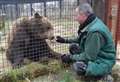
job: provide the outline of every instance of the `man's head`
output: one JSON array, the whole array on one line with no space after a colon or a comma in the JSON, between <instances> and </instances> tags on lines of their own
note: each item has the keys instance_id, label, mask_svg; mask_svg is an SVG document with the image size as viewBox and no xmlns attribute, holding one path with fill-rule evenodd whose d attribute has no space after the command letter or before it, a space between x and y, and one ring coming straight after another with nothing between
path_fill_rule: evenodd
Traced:
<instances>
[{"instance_id":1,"label":"man's head","mask_svg":"<svg viewBox=\"0 0 120 82\"><path fill-rule=\"evenodd\" d=\"M79 22L81 24L83 24L88 17L89 15L93 13L93 10L91 6L87 3L82 3L84 4L80 4L75 10L75 20Z\"/></svg>"}]
</instances>

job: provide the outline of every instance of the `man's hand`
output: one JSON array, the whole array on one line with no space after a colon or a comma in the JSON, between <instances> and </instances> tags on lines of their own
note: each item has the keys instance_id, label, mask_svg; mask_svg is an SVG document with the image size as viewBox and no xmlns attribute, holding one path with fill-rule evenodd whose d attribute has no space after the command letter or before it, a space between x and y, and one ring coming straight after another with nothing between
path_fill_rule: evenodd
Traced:
<instances>
[{"instance_id":1,"label":"man's hand","mask_svg":"<svg viewBox=\"0 0 120 82\"><path fill-rule=\"evenodd\" d=\"M84 75L86 71L87 67L87 63L86 65L83 61L78 61L80 62L75 62L73 65L73 69L75 70L78 75Z\"/></svg>"},{"instance_id":2,"label":"man's hand","mask_svg":"<svg viewBox=\"0 0 120 82\"><path fill-rule=\"evenodd\" d=\"M72 58L71 60L70 55L65 54L61 56L61 58L62 62L68 64L72 63Z\"/></svg>"},{"instance_id":3,"label":"man's hand","mask_svg":"<svg viewBox=\"0 0 120 82\"><path fill-rule=\"evenodd\" d=\"M61 43L65 43L65 39L63 37L59 36L57 36L56 39L57 42Z\"/></svg>"}]
</instances>

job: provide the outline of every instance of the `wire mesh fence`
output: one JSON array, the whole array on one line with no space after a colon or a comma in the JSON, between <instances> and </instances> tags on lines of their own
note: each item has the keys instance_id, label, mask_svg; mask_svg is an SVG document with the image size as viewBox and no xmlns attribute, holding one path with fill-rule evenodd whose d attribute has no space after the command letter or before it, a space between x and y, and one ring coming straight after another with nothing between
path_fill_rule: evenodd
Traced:
<instances>
[{"instance_id":1,"label":"wire mesh fence","mask_svg":"<svg viewBox=\"0 0 120 82\"><path fill-rule=\"evenodd\" d=\"M2 58L6 58L2 56L5 56L8 40L7 41L8 37L10 37L9 39L13 38L14 40L13 33L12 36L8 36L8 34L12 32L9 31L15 32L19 27L14 28L16 27L14 26L17 22L18 25L18 23L23 21L25 19L23 18L28 18L32 16L37 12L38 13L42 16L46 15L54 25L53 28L54 26L54 33L58 34L57 35L61 34L61 31L63 35L69 35L66 33L72 34L72 32L72 31L76 29L72 28L74 29L72 30L71 29L75 23L72 19L69 19L73 16L71 15L67 15L70 14L71 10L68 6L69 5L64 5L67 7L63 9L64 13L62 13L63 18L60 18L60 12L63 12L61 11L60 10L60 1L52 1L50 2L42 2L32 3L28 3L18 4L20 3L12 4L8 4L10 3L2 4L1 2L1 51L6 50L3 52L1 52L1 54ZM21 39L24 35L24 31L20 31L22 32L16 36L22 35L21 36ZM39 46L33 46L38 44L40 43L34 42L33 42L31 46L37 47ZM43 29L42 28L43 34L45 30L47 33L47 29ZM17 41L15 42L18 43L19 43L20 39L20 36ZM17 48L17 44L16 44L14 48L18 49ZM2 63L0 64L3 64L4 60L5 59L2 59ZM68 19L64 18L67 16L68 16ZM33 55L35 53L34 51ZM70 35L72 36L74 35ZM67 30L69 31L66 31ZM32 38L33 40L33 37ZM6 62L5 63L6 65Z\"/></svg>"},{"instance_id":2,"label":"wire mesh fence","mask_svg":"<svg viewBox=\"0 0 120 82\"><path fill-rule=\"evenodd\" d=\"M13 0L13 2L11 1L1 1L0 4L0 55L0 65L1 77L4 78L8 77L8 78L1 82L17 82L17 81L14 76L21 74L19 79L17 77L18 80L23 79L29 82L29 79L24 78L26 75L26 77L30 76L30 78L36 77L42 74L46 74L47 73L48 75L39 78L34 82L46 82L44 81L50 82L54 82L59 80L58 76L61 77L58 75L49 75L48 70L56 71L57 70L51 67L54 67L56 68L56 64L58 69L60 68L58 64L60 63L54 59L57 53L57 55L61 53L63 54L65 53L69 53L68 50L69 45L67 44L62 44L58 43L53 40L50 40L55 36L60 35L64 37L72 37L76 36L77 26L78 26L76 22L74 22L73 17L73 10L74 5L77 5L77 2L70 2L69 0L66 2L67 1L62 2L62 0L37 0L33 1L31 0L27 2L27 0L21 1L17 0ZM54 62L52 65L51 60L48 64L48 58L55 60L55 66L54 66ZM35 64L30 64L30 66L24 66L32 61L33 62L34 60ZM6 76L2 76L2 74L7 72ZM8 79L10 77L14 77L12 80ZM47 62L47 64L43 64L43 62ZM29 70L29 73L28 71L26 72L25 70ZM27 75L25 74L30 73ZM36 62L38 62L40 63L36 63ZM48 65L48 67L45 66ZM20 81L23 82L22 80Z\"/></svg>"},{"instance_id":3,"label":"wire mesh fence","mask_svg":"<svg viewBox=\"0 0 120 82\"><path fill-rule=\"evenodd\" d=\"M1 78L5 78L7 77L8 79L3 79L5 80L1 82L18 82L18 81L14 79L16 78L22 81L19 82L25 82L20 79L24 79L28 82L30 82L31 81L27 78L33 78L43 74L48 74L45 76L43 76L36 79L32 82L61 82L60 79L66 77L70 79L66 82L72 82L74 74L66 72L67 71L63 70L58 74L51 74L51 71L54 72L58 71L63 66L58 66L62 63L57 59L55 59L61 55L61 54L68 53L69 53L69 44L63 44L57 43L54 39L54 37L59 35L63 37L69 38L76 37L79 24L78 23L74 21L74 10L79 3L80 3L79 0L5 0L1 0L0 3L0 72L1 75L7 71L8 73L3 77ZM84 0L82 1L87 1L91 4L92 4L92 0ZM24 67L26 64L31 64L28 66ZM15 78L11 79L9 79L11 76ZM17 73L22 75L17 75ZM73 75L71 76L69 78L69 75ZM15 75L17 76L19 77L15 77ZM12 68L12 71L8 71L11 70ZM52 58L52 63L51 61ZM32 64L30 63L33 62ZM47 65L48 67L45 66Z\"/></svg>"}]
</instances>

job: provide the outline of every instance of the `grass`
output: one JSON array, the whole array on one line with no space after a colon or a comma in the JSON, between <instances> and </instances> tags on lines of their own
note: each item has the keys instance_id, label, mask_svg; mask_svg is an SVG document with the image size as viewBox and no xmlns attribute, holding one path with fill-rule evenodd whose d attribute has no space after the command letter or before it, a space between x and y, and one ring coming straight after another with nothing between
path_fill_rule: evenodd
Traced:
<instances>
[{"instance_id":1,"label":"grass","mask_svg":"<svg viewBox=\"0 0 120 82\"><path fill-rule=\"evenodd\" d=\"M10 70L9 71L4 73L0 76L1 78L0 77L0 82L22 82L26 80L26 78L30 80L32 80L40 76L48 75L51 74L55 74L59 73L59 72L62 68L62 67L59 61L57 60L52 60L47 64L43 64L35 62L25 66L18 69Z\"/></svg>"},{"instance_id":2,"label":"grass","mask_svg":"<svg viewBox=\"0 0 120 82\"><path fill-rule=\"evenodd\" d=\"M120 65L115 65L113 68L112 73L113 78L114 76L114 81L117 82L119 82L120 80Z\"/></svg>"},{"instance_id":3,"label":"grass","mask_svg":"<svg viewBox=\"0 0 120 82\"><path fill-rule=\"evenodd\" d=\"M67 70L67 72L66 70L63 74L63 78L58 82L81 82L81 81L76 79L75 76L74 77L72 72Z\"/></svg>"},{"instance_id":4,"label":"grass","mask_svg":"<svg viewBox=\"0 0 120 82\"><path fill-rule=\"evenodd\" d=\"M56 60L50 60L48 64L43 64L35 62L30 64L18 69L11 70L2 74L1 76L0 74L0 82L30 82L28 81L33 82L39 82L37 81L42 82L84 82L83 80L77 79L75 74L71 69L67 68L63 68L63 66L60 61ZM120 75L119 77L120 71L120 65L115 65L115 68L114 66L112 74L115 79L114 78L114 82L119 82L120 80ZM104 81L100 81L100 80L97 82L102 82Z\"/></svg>"}]
</instances>

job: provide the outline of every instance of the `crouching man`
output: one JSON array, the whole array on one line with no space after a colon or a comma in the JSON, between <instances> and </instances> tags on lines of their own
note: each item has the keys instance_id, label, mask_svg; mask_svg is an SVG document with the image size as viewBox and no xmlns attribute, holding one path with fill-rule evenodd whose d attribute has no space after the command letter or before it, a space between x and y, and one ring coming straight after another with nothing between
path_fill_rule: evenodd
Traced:
<instances>
[{"instance_id":1,"label":"crouching man","mask_svg":"<svg viewBox=\"0 0 120 82\"><path fill-rule=\"evenodd\" d=\"M57 36L57 40L56 41L60 43L69 43L71 44L70 49L70 54L65 54L61 56L63 63L71 63L72 61L72 65L75 72L79 75L85 77L85 81L88 82L100 81L98 80L100 79L104 81L102 82L113 82L113 80L110 74L111 74L112 67L114 66L116 57L116 52L114 43L112 37L111 33L106 25L97 17L96 16L93 12L93 10L89 4L85 3L83 3L78 6L75 11L75 20L80 24L78 32L78 37L73 39L67 39L60 36Z\"/></svg>"}]
</instances>

